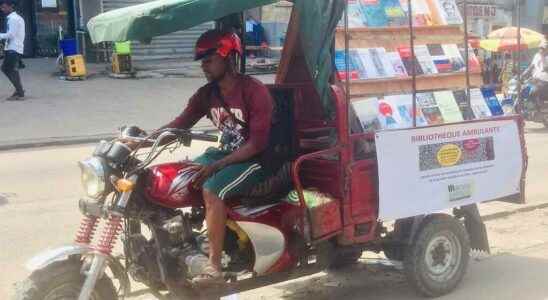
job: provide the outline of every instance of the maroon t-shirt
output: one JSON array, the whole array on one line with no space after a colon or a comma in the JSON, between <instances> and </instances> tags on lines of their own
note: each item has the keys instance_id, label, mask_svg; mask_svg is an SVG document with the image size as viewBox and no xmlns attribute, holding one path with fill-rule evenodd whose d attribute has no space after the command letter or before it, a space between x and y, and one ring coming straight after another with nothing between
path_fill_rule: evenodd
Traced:
<instances>
[{"instance_id":1,"label":"maroon t-shirt","mask_svg":"<svg viewBox=\"0 0 548 300\"><path fill-rule=\"evenodd\" d=\"M267 87L259 81L247 75L239 75L239 80L229 94L223 97L225 103L232 113L240 122L234 121L224 108L218 96L214 93L212 84L208 84L200 88L191 98L188 105L178 117L167 125L167 127L174 128L188 129L195 125L203 116L207 116L221 132L221 149L233 151L247 142L251 142L261 151L265 149L267 145L270 131L273 107L273 101Z\"/></svg>"}]
</instances>

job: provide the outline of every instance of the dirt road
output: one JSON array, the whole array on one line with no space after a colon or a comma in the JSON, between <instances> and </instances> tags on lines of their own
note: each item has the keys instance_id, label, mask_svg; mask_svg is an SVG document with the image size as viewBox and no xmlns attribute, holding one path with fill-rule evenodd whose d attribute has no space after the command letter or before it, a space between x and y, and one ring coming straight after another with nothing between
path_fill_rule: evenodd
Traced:
<instances>
[{"instance_id":1,"label":"dirt road","mask_svg":"<svg viewBox=\"0 0 548 300\"><path fill-rule=\"evenodd\" d=\"M77 206L77 201L81 195L79 172L75 162L91 154L91 145L15 152L0 152L0 299L8 299L12 292L12 283L25 277L27 273L23 267L24 262L39 251L71 242L80 217ZM548 298L548 207L492 220L487 223L493 255L473 261L461 287L452 294L441 299L497 299L544 300ZM365 253L360 263L342 273L332 275L321 273L308 278L260 289L237 295L235 299L415 299L413 291L405 282L401 274L392 268L376 263L382 256L371 253ZM527 196L530 203L540 206L548 202L547 180L548 176L548 131L534 128L527 135L530 158L527 189ZM520 206L495 203L482 205L482 213L515 209ZM137 290L131 300L155 299ZM208 145L196 144L189 155L201 152ZM180 152L164 159L183 158Z\"/></svg>"}]
</instances>

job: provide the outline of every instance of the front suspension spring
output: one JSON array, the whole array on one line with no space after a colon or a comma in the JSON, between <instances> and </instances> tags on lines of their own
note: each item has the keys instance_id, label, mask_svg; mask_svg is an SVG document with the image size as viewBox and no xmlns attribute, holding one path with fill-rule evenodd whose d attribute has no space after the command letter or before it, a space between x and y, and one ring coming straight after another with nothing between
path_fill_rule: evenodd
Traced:
<instances>
[{"instance_id":1,"label":"front suspension spring","mask_svg":"<svg viewBox=\"0 0 548 300\"><path fill-rule=\"evenodd\" d=\"M85 216L82 220L78 231L76 237L75 242L79 244L83 244L88 245L90 244L93 238L97 228L99 222L99 218L94 216Z\"/></svg>"},{"instance_id":2,"label":"front suspension spring","mask_svg":"<svg viewBox=\"0 0 548 300\"><path fill-rule=\"evenodd\" d=\"M122 228L122 217L115 215L111 215L108 220L100 238L96 250L106 255L110 255L114 247L115 243Z\"/></svg>"}]
</instances>

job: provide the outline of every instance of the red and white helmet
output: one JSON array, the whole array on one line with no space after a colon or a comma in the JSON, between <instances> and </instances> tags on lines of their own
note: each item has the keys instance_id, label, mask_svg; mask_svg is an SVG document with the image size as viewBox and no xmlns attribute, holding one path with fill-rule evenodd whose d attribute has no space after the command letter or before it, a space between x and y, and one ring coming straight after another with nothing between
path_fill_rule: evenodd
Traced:
<instances>
[{"instance_id":1,"label":"red and white helmet","mask_svg":"<svg viewBox=\"0 0 548 300\"><path fill-rule=\"evenodd\" d=\"M207 56L215 53L224 58L228 57L232 52L237 52L240 56L244 54L243 53L242 44L240 38L234 33L226 32L222 32L218 30L213 29L206 32L202 34L196 43L195 50L195 60L199 60Z\"/></svg>"}]
</instances>

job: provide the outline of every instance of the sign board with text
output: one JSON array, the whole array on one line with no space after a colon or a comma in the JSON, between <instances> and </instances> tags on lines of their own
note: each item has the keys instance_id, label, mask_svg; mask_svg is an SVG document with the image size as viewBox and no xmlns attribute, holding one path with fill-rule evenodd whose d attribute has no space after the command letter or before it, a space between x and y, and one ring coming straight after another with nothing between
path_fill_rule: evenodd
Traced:
<instances>
[{"instance_id":1,"label":"sign board with text","mask_svg":"<svg viewBox=\"0 0 548 300\"><path fill-rule=\"evenodd\" d=\"M521 195L523 170L526 166L518 121L514 119L494 119L475 122L461 123L441 126L388 131L381 131L376 134L376 141L379 176L379 219L386 221L432 213L460 206Z\"/></svg>"},{"instance_id":2,"label":"sign board with text","mask_svg":"<svg viewBox=\"0 0 548 300\"><path fill-rule=\"evenodd\" d=\"M495 5L477 5L473 4L475 5L468 5L468 15L473 18L496 18L497 14L497 6Z\"/></svg>"}]
</instances>

